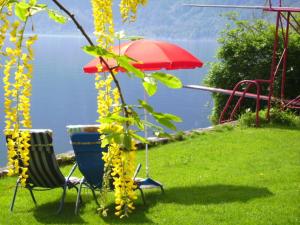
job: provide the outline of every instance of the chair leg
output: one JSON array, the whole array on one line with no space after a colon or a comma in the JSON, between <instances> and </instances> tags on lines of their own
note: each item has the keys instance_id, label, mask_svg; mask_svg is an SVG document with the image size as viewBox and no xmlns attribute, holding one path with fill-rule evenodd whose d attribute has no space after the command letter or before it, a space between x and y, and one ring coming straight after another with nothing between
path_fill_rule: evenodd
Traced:
<instances>
[{"instance_id":1,"label":"chair leg","mask_svg":"<svg viewBox=\"0 0 300 225\"><path fill-rule=\"evenodd\" d=\"M32 190L31 188L28 188L31 195L33 201L35 205L36 207L37 205L37 203Z\"/></svg>"},{"instance_id":2,"label":"chair leg","mask_svg":"<svg viewBox=\"0 0 300 225\"><path fill-rule=\"evenodd\" d=\"M80 204L82 201L81 197L81 193L83 182L82 180L80 183L80 184L77 195L76 203L75 208L75 215L78 215L78 212Z\"/></svg>"},{"instance_id":3,"label":"chair leg","mask_svg":"<svg viewBox=\"0 0 300 225\"><path fill-rule=\"evenodd\" d=\"M161 191L163 194L165 193L164 189L162 185L160 185Z\"/></svg>"},{"instance_id":4,"label":"chair leg","mask_svg":"<svg viewBox=\"0 0 300 225\"><path fill-rule=\"evenodd\" d=\"M20 178L19 178L16 183L15 189L12 201L10 208L10 211L13 212L13 209L16 197L18 189L20 182Z\"/></svg>"},{"instance_id":5,"label":"chair leg","mask_svg":"<svg viewBox=\"0 0 300 225\"><path fill-rule=\"evenodd\" d=\"M75 190L76 189L78 195L79 190L77 186L74 186ZM80 200L79 198L81 204L82 200L83 202L81 195L80 196Z\"/></svg>"},{"instance_id":6,"label":"chair leg","mask_svg":"<svg viewBox=\"0 0 300 225\"><path fill-rule=\"evenodd\" d=\"M62 211L64 204L66 194L67 184L65 184L63 188L63 191L62 196L60 202L59 209L57 210L57 214L60 214Z\"/></svg>"},{"instance_id":7,"label":"chair leg","mask_svg":"<svg viewBox=\"0 0 300 225\"><path fill-rule=\"evenodd\" d=\"M95 193L95 191L92 187L90 188L93 194L94 199L97 205L100 206L99 201L98 203L97 197Z\"/></svg>"},{"instance_id":8,"label":"chair leg","mask_svg":"<svg viewBox=\"0 0 300 225\"><path fill-rule=\"evenodd\" d=\"M143 203L145 204L143 205L146 205L146 201L145 198L143 191L141 188L138 188L140 191Z\"/></svg>"}]
</instances>

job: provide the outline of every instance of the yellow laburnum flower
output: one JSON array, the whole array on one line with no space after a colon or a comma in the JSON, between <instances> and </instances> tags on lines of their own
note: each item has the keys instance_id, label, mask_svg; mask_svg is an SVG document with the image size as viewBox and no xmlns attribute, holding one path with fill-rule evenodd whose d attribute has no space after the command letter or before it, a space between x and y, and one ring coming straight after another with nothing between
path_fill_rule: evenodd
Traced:
<instances>
[{"instance_id":1,"label":"yellow laburnum flower","mask_svg":"<svg viewBox=\"0 0 300 225\"><path fill-rule=\"evenodd\" d=\"M132 179L132 176L134 172L135 152L136 149L133 140L131 145L131 149L121 149L121 144L119 140L123 133L128 132L128 127L132 124L124 124L118 120L114 120L111 116L122 115L122 105L120 102L120 94L118 89L112 85L114 80L111 75L96 74L95 79L95 87L98 93L97 98L97 109L98 117L97 122L100 123L98 131L101 135L102 148L108 144L108 151L102 154L102 159L104 160L105 170L103 182L103 190L108 189L110 176L114 179L115 191L116 215L122 217L126 216L134 209L133 202L136 196L134 191L136 187ZM98 45L105 48L110 49L113 42L114 32L114 28L112 8L113 0L91 0L94 19L94 33L97 38ZM121 0L120 9L123 20L135 20L138 6L142 4L146 4L147 0ZM22 108L25 113L26 103L24 99ZM102 71L102 66L101 63L98 67L98 71ZM25 57L23 55L25 67L29 70L26 66L27 64ZM104 207L101 207L103 212L105 212ZM104 201L105 198L100 198Z\"/></svg>"},{"instance_id":2,"label":"yellow laburnum flower","mask_svg":"<svg viewBox=\"0 0 300 225\"><path fill-rule=\"evenodd\" d=\"M113 0L91 0L92 10L93 10L94 24L95 33L97 37L97 41L101 47L107 47L113 43L114 26L113 21L113 12L112 10Z\"/></svg>"},{"instance_id":3,"label":"yellow laburnum flower","mask_svg":"<svg viewBox=\"0 0 300 225\"><path fill-rule=\"evenodd\" d=\"M136 17L138 5L145 5L147 2L147 0L121 0L120 5L120 12L124 22L128 20L129 18L131 22L132 22L136 20Z\"/></svg>"},{"instance_id":4,"label":"yellow laburnum flower","mask_svg":"<svg viewBox=\"0 0 300 225\"><path fill-rule=\"evenodd\" d=\"M21 22L17 21L12 24L12 27L10 33L10 40L14 43L15 47L7 47L5 50L7 56L10 60L6 60L4 68L4 78L3 78L5 94L5 100L4 104L5 110L5 134L10 136L7 141L8 157L8 167L12 169L10 174L19 174L22 186L25 186L28 178L28 169L30 158L29 150L30 148L30 133L27 131L20 131L20 128L31 128L30 103L31 89L32 91L31 83L33 67L30 61L33 59L34 54L32 46L37 38L36 36L29 37L23 46L22 41L26 39L22 35L20 23Z\"/></svg>"}]
</instances>

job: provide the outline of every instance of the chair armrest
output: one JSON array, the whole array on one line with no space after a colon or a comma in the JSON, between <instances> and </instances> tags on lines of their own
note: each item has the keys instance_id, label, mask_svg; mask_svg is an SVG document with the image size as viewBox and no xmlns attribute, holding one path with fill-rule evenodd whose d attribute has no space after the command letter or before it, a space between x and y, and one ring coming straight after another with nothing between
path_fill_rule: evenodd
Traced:
<instances>
[{"instance_id":1,"label":"chair armrest","mask_svg":"<svg viewBox=\"0 0 300 225\"><path fill-rule=\"evenodd\" d=\"M134 173L133 179L134 181L137 176L142 166L140 162L137 166L137 167Z\"/></svg>"},{"instance_id":2,"label":"chair armrest","mask_svg":"<svg viewBox=\"0 0 300 225\"><path fill-rule=\"evenodd\" d=\"M66 178L67 182L68 181L74 172L77 167L77 163L75 163L72 168L69 174Z\"/></svg>"}]
</instances>

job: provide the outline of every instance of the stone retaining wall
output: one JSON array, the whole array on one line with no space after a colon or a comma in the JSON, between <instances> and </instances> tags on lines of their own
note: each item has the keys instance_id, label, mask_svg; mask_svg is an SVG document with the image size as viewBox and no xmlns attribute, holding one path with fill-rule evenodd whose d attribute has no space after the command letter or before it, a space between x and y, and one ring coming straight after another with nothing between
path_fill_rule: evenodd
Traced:
<instances>
[{"instance_id":1,"label":"stone retaining wall","mask_svg":"<svg viewBox=\"0 0 300 225\"><path fill-rule=\"evenodd\" d=\"M181 134L176 134L171 136L171 138L165 138L149 137L148 139L149 143L149 147L151 147L175 141L182 140L185 136L189 136L195 134L193 133L198 133L210 131L214 129L214 126L210 126L212 127L193 129L194 130L185 131ZM59 154L58 153L56 157L59 165L63 165L72 164L75 160L75 156L73 151L69 151L64 153ZM8 172L7 168L0 168L0 178L2 178L6 176ZM143 149L145 148L145 144L140 142L136 144L138 149Z\"/></svg>"}]
</instances>

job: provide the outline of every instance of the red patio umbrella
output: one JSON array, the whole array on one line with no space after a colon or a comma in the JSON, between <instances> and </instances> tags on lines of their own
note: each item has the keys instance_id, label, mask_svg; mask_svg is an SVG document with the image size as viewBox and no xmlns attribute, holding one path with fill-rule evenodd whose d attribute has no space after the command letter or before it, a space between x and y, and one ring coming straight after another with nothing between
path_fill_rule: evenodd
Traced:
<instances>
[{"instance_id":1,"label":"red patio umbrella","mask_svg":"<svg viewBox=\"0 0 300 225\"><path fill-rule=\"evenodd\" d=\"M202 62L186 50L177 45L170 43L162 41L142 39L122 44L113 48L113 51L117 54L121 55L125 55L136 60L132 65L137 68L144 71L153 71L165 69L167 70L188 69L193 69L204 66ZM147 178L141 181L142 186L149 187L160 187L163 192L163 186L158 182L154 180L149 177L148 166L148 146L146 143L146 174ZM98 65L101 64L99 58L95 58L83 68L84 72L89 73L106 72L109 70L102 63L102 71L98 71ZM106 61L108 62L109 67L114 68L119 71L124 71L124 69L118 66L115 60L110 59ZM145 129L145 137L147 137L147 129ZM147 120L146 114L145 112L145 120Z\"/></svg>"},{"instance_id":2,"label":"red patio umbrella","mask_svg":"<svg viewBox=\"0 0 300 225\"><path fill-rule=\"evenodd\" d=\"M185 69L192 69L203 66L202 62L186 50L177 45L170 43L162 41L142 39L122 44L120 46L116 46L112 49L116 54L125 55L136 60L137 61L132 63L133 66L140 69L144 71L154 71L164 69L168 70ZM100 60L96 58L86 65L83 69L85 73L95 73L99 72L96 66L100 64ZM107 61L110 67L116 67L117 63L111 59ZM125 71L121 67L116 69L120 71ZM104 65L102 72L107 71Z\"/></svg>"}]
</instances>

